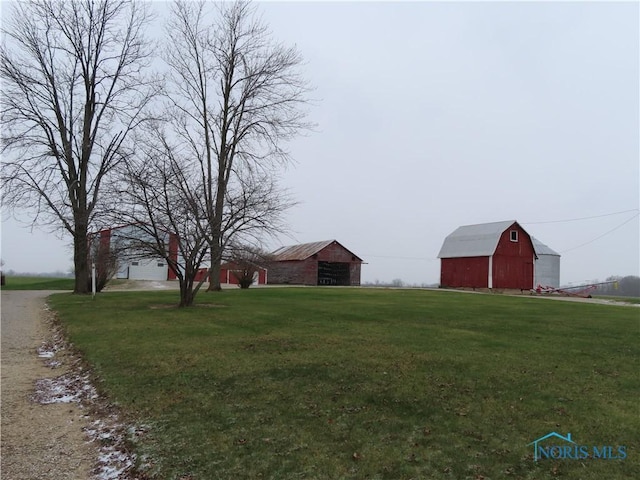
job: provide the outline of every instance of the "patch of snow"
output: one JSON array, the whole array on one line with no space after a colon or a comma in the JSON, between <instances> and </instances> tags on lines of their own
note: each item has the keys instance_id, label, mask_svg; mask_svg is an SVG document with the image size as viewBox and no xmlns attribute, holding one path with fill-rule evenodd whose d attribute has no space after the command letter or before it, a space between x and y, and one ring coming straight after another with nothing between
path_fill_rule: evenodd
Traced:
<instances>
[{"instance_id":1,"label":"patch of snow","mask_svg":"<svg viewBox=\"0 0 640 480\"><path fill-rule=\"evenodd\" d=\"M53 378L47 378L35 380L35 391L32 396L32 400L41 404L66 403L79 403L84 400L96 399L98 396L95 388L91 385L89 375L81 373L72 372Z\"/></svg>"},{"instance_id":2,"label":"patch of snow","mask_svg":"<svg viewBox=\"0 0 640 480\"><path fill-rule=\"evenodd\" d=\"M126 436L125 427L118 420L116 416L112 415L106 420L97 420L93 422L91 427L86 428L85 431L90 441L99 443L99 453L97 465L94 471L97 480L116 480L121 478L134 467L135 455L127 451L124 445L124 440Z\"/></svg>"},{"instance_id":3,"label":"patch of snow","mask_svg":"<svg viewBox=\"0 0 640 480\"><path fill-rule=\"evenodd\" d=\"M91 381L91 374L84 369L80 358L72 353L64 359L70 361L70 371L57 377L40 379L35 381L35 391L31 397L32 401L42 404L62 403L60 404L76 403L80 407L92 412L92 416L99 412L110 412L100 419L93 421L90 426L84 429L89 441L97 444L98 456L92 479L97 480L120 480L129 478L137 457L128 450L126 439L136 438L146 433L147 427L128 427L122 424L112 407L100 398ZM53 336L49 342L44 342L37 350L38 355L49 368L61 367L63 363L55 358L57 352L64 350L69 346L59 326L51 325ZM47 305L44 310L50 311ZM90 418L88 413L84 418Z\"/></svg>"},{"instance_id":4,"label":"patch of snow","mask_svg":"<svg viewBox=\"0 0 640 480\"><path fill-rule=\"evenodd\" d=\"M54 357L59 350L63 349L62 345L55 341L55 337L53 342L43 342L37 349L37 353L39 358L50 358Z\"/></svg>"},{"instance_id":5,"label":"patch of snow","mask_svg":"<svg viewBox=\"0 0 640 480\"><path fill-rule=\"evenodd\" d=\"M50 367L48 368L54 369L59 368L61 365L62 367L62 362L59 361L54 359L50 359L45 362L45 366Z\"/></svg>"}]
</instances>

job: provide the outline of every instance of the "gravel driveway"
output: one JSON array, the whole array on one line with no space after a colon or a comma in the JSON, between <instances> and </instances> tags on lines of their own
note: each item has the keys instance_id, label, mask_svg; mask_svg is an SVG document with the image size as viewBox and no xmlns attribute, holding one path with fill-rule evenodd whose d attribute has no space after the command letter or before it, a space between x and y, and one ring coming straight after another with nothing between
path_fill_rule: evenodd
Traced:
<instances>
[{"instance_id":1,"label":"gravel driveway","mask_svg":"<svg viewBox=\"0 0 640 480\"><path fill-rule=\"evenodd\" d=\"M83 429L89 426L89 421L80 407L73 403L56 403L41 405L31 400L36 380L58 376L66 371L63 366L54 370L45 366L43 358L39 358L37 350L52 335L46 323L45 299L52 291L1 291L1 380L2 384L1 399L1 471L3 479L20 480L32 480L43 479L52 480L67 479L80 480L92 478L91 471L98 455L96 447L88 441Z\"/></svg>"}]
</instances>

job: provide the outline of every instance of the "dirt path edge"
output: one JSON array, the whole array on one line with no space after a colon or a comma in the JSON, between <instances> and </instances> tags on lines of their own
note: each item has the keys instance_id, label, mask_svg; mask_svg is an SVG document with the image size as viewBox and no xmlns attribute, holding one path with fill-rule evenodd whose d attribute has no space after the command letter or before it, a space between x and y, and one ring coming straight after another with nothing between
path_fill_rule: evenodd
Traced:
<instances>
[{"instance_id":1,"label":"dirt path edge","mask_svg":"<svg viewBox=\"0 0 640 480\"><path fill-rule=\"evenodd\" d=\"M48 309L46 299L53 291L2 291L1 296L1 325L2 329L1 356L2 394L1 411L1 453L0 477L15 480L83 480L131 479L136 457L127 449L127 436L136 434L136 430L122 423L115 408L98 395L91 381L92 375L78 354L66 340L55 314Z\"/></svg>"}]
</instances>

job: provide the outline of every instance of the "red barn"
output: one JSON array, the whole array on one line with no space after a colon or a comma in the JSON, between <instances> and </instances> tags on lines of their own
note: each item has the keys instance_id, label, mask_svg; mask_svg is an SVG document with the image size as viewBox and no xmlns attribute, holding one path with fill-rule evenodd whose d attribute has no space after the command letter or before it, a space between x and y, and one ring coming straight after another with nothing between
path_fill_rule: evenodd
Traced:
<instances>
[{"instance_id":1,"label":"red barn","mask_svg":"<svg viewBox=\"0 0 640 480\"><path fill-rule=\"evenodd\" d=\"M238 277L242 277L244 271L242 266L240 266L232 262L230 262L221 264L220 279L220 284L229 284L238 285L239 283ZM253 273L254 285L263 285L267 283L267 269L255 266L255 270Z\"/></svg>"},{"instance_id":2,"label":"red barn","mask_svg":"<svg viewBox=\"0 0 640 480\"><path fill-rule=\"evenodd\" d=\"M458 287L530 290L534 285L534 263L537 258L531 237L515 220L483 224L462 226L446 237L438 256L441 260L441 273L440 286L445 287Z\"/></svg>"},{"instance_id":3,"label":"red barn","mask_svg":"<svg viewBox=\"0 0 640 480\"><path fill-rule=\"evenodd\" d=\"M238 277L241 277L243 273L243 268L235 263L229 262L221 263L220 276L220 284L239 285ZM263 285L267 283L267 270L264 268L256 266L253 276L254 281L252 285ZM200 268L195 277L195 281L199 282L200 280L205 279L205 282L208 282L209 268Z\"/></svg>"},{"instance_id":4,"label":"red barn","mask_svg":"<svg viewBox=\"0 0 640 480\"><path fill-rule=\"evenodd\" d=\"M330 285L343 286L360 286L362 260L335 240L324 241L283 247L274 252L269 267L268 284Z\"/></svg>"}]
</instances>

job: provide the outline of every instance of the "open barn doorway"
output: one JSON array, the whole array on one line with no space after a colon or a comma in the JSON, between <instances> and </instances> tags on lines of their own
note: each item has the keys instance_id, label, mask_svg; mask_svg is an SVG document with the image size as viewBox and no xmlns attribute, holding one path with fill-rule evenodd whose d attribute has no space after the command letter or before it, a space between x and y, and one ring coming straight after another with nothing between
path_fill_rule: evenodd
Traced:
<instances>
[{"instance_id":1,"label":"open barn doorway","mask_svg":"<svg viewBox=\"0 0 640 480\"><path fill-rule=\"evenodd\" d=\"M318 285L346 286L350 285L350 264L341 262L322 262L321 260L318 264Z\"/></svg>"}]
</instances>

